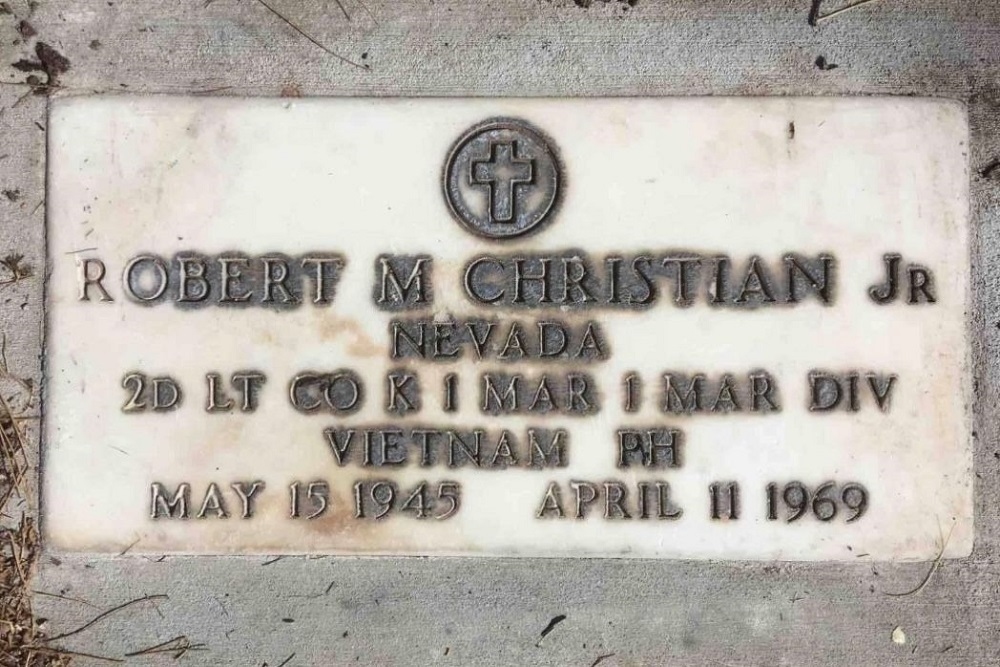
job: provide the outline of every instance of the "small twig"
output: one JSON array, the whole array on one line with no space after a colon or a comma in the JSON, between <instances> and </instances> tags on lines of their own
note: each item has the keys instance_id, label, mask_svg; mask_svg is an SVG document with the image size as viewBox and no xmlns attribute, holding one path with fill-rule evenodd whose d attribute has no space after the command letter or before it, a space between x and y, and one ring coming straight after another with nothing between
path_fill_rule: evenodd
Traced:
<instances>
[{"instance_id":1,"label":"small twig","mask_svg":"<svg viewBox=\"0 0 1000 667\"><path fill-rule=\"evenodd\" d=\"M979 173L981 177L989 179L994 177L994 174L1000 170L1000 160L994 160L981 169L980 169Z\"/></svg>"},{"instance_id":2,"label":"small twig","mask_svg":"<svg viewBox=\"0 0 1000 667\"><path fill-rule=\"evenodd\" d=\"M78 598L61 595L37 590L32 591L38 595L56 598L75 602L97 609L97 606L82 599Z\"/></svg>"},{"instance_id":3,"label":"small twig","mask_svg":"<svg viewBox=\"0 0 1000 667\"><path fill-rule=\"evenodd\" d=\"M12 109L18 108L24 100L34 95L37 88L36 86L30 86L29 90L18 98L10 107Z\"/></svg>"},{"instance_id":4,"label":"small twig","mask_svg":"<svg viewBox=\"0 0 1000 667\"><path fill-rule=\"evenodd\" d=\"M942 542L939 552L922 581L912 590L904 592L886 592L885 595L892 597L904 597L920 593L929 583L942 562L944 552L954 530L955 524L953 523L946 538Z\"/></svg>"},{"instance_id":5,"label":"small twig","mask_svg":"<svg viewBox=\"0 0 1000 667\"><path fill-rule=\"evenodd\" d=\"M0 373L5 375L9 373L9 367L6 355L6 342L7 340L5 332L0 334Z\"/></svg>"},{"instance_id":6,"label":"small twig","mask_svg":"<svg viewBox=\"0 0 1000 667\"><path fill-rule=\"evenodd\" d=\"M559 614L551 619L546 626L541 632L538 640L535 645L536 647L540 647L543 640L554 630L556 626L563 622L568 617L564 614Z\"/></svg>"},{"instance_id":7,"label":"small twig","mask_svg":"<svg viewBox=\"0 0 1000 667\"><path fill-rule=\"evenodd\" d=\"M130 606L143 602L161 599L169 599L167 595L162 594L150 595L135 599L112 608L100 614L89 622L74 630L51 638L47 638L45 641L50 642L66 638L80 633L94 625L109 616Z\"/></svg>"},{"instance_id":8,"label":"small twig","mask_svg":"<svg viewBox=\"0 0 1000 667\"><path fill-rule=\"evenodd\" d=\"M133 657L153 652L156 652L170 644L177 642L179 640L186 639L186 637L182 635L152 646L147 648L125 654L125 657Z\"/></svg>"},{"instance_id":9,"label":"small twig","mask_svg":"<svg viewBox=\"0 0 1000 667\"><path fill-rule=\"evenodd\" d=\"M819 14L819 6L822 0L814 0L814 5L817 13L814 18L815 22L811 25L816 25L820 22L834 17L848 11L856 8L877 1L875 0L861 0L837 9L825 14Z\"/></svg>"},{"instance_id":10,"label":"small twig","mask_svg":"<svg viewBox=\"0 0 1000 667\"><path fill-rule=\"evenodd\" d=\"M281 20L303 37L328 54L345 63L361 69L368 69L367 65L361 64L351 60L333 51L305 32L294 23L270 5L264 0L258 0L256 1Z\"/></svg>"},{"instance_id":11,"label":"small twig","mask_svg":"<svg viewBox=\"0 0 1000 667\"><path fill-rule=\"evenodd\" d=\"M10 374L8 360L6 355L7 343L7 338L5 333L0 333L0 375L19 384L28 395L30 403L32 392L32 386L25 380ZM17 420L27 418L22 415L14 415L5 401L0 407L6 411L6 415L16 424ZM25 278L21 277L16 280L22 280Z\"/></svg>"},{"instance_id":12,"label":"small twig","mask_svg":"<svg viewBox=\"0 0 1000 667\"><path fill-rule=\"evenodd\" d=\"M234 86L222 86L214 88L199 90L191 92L194 95L211 95L215 93L231 89Z\"/></svg>"},{"instance_id":13,"label":"small twig","mask_svg":"<svg viewBox=\"0 0 1000 667\"><path fill-rule=\"evenodd\" d=\"M377 18L371 11L363 0L357 0L358 4L362 7L365 12L371 19L375 25L379 25L379 22Z\"/></svg>"},{"instance_id":14,"label":"small twig","mask_svg":"<svg viewBox=\"0 0 1000 667\"><path fill-rule=\"evenodd\" d=\"M123 556L129 552L133 547L141 541L141 537L136 539L121 551L119 552L118 556ZM121 451L123 450L118 450Z\"/></svg>"},{"instance_id":15,"label":"small twig","mask_svg":"<svg viewBox=\"0 0 1000 667\"><path fill-rule=\"evenodd\" d=\"M287 658L276 667L284 667L295 657L295 653L293 653Z\"/></svg>"},{"instance_id":16,"label":"small twig","mask_svg":"<svg viewBox=\"0 0 1000 667\"><path fill-rule=\"evenodd\" d=\"M6 507L8 502L15 492L23 494L22 484L26 474L26 467L24 451L21 441L22 437L15 421L11 417L10 424L10 435L2 421L4 415L9 416L9 409L0 395L0 462L4 467L9 480L6 491L0 495L0 507Z\"/></svg>"},{"instance_id":17,"label":"small twig","mask_svg":"<svg viewBox=\"0 0 1000 667\"><path fill-rule=\"evenodd\" d=\"M596 667L602 662L607 659L615 656L617 654L611 653L607 654L604 654L597 656L593 663L591 663L590 667Z\"/></svg>"},{"instance_id":18,"label":"small twig","mask_svg":"<svg viewBox=\"0 0 1000 667\"><path fill-rule=\"evenodd\" d=\"M174 653L174 659L178 659L189 651L207 650L207 645L200 643L192 644L186 635L182 635L156 645L137 651L125 654L125 657L132 657L163 653Z\"/></svg>"},{"instance_id":19,"label":"small twig","mask_svg":"<svg viewBox=\"0 0 1000 667\"><path fill-rule=\"evenodd\" d=\"M818 22L819 11L823 0L812 0L807 20L809 25L815 27Z\"/></svg>"},{"instance_id":20,"label":"small twig","mask_svg":"<svg viewBox=\"0 0 1000 667\"><path fill-rule=\"evenodd\" d=\"M115 663L124 663L125 661L121 659L106 656L102 656L53 647L31 646L26 648L35 651L52 654L86 658Z\"/></svg>"},{"instance_id":21,"label":"small twig","mask_svg":"<svg viewBox=\"0 0 1000 667\"><path fill-rule=\"evenodd\" d=\"M20 582L24 583L28 581L25 573L22 567L21 562L23 558L23 549L14 540L12 532L9 531L4 533L11 545L11 554L15 556L13 559L14 565L18 573Z\"/></svg>"},{"instance_id":22,"label":"small twig","mask_svg":"<svg viewBox=\"0 0 1000 667\"><path fill-rule=\"evenodd\" d=\"M350 22L351 18L344 5L342 0L334 0L348 22Z\"/></svg>"}]
</instances>

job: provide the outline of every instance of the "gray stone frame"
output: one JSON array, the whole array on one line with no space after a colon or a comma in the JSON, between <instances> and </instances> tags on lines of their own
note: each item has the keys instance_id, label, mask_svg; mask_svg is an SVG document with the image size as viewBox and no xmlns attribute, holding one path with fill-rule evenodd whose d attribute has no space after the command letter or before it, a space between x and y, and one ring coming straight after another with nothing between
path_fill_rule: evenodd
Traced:
<instances>
[{"instance_id":1,"label":"gray stone frame","mask_svg":"<svg viewBox=\"0 0 1000 667\"><path fill-rule=\"evenodd\" d=\"M2 521L43 514L37 494L44 332L46 102L50 97L99 93L344 96L922 95L966 101L971 125L971 237L974 305L968 317L974 356L976 545L970 558L936 563L770 563L577 559L258 557L41 556L34 584L36 612L47 620L50 636L72 631L120 604L145 598L56 643L65 649L146 664L170 663L173 653L124 656L181 636L199 648L180 656L185 664L226 665L454 664L459 665L1000 665L1000 422L993 412L1000 399L1000 6L995 0L870 0L838 12L849 0L261 0L41 0L10 0L0 5L0 255L21 254L30 274L0 288L0 319L6 369L0 389L26 431L30 466L25 498L12 500ZM69 59L67 71L49 57L37 73L10 64L36 58L39 41ZM895 627L905 633L905 644L892 640ZM108 664L77 657L73 664Z\"/></svg>"}]
</instances>

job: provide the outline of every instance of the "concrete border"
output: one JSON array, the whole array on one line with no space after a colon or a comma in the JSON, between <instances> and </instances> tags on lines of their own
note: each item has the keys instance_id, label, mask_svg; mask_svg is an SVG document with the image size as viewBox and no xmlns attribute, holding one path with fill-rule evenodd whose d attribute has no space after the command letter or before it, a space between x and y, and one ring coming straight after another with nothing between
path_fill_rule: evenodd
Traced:
<instances>
[{"instance_id":1,"label":"concrete border","mask_svg":"<svg viewBox=\"0 0 1000 667\"><path fill-rule=\"evenodd\" d=\"M31 9L27 1L11 0L0 20L2 57L0 188L19 190L18 201L0 198L0 254L21 253L34 275L0 292L0 313L10 374L39 386L41 375L44 245L44 148L47 96L121 92L288 96L307 95L929 95L960 99L969 104L974 311L969 312L975 373L976 547L969 559L923 564L777 564L668 561L481 559L240 558L42 557L35 583L37 612L49 620L50 636L73 630L116 605L150 596L57 643L67 649L146 664L169 660L173 653L124 656L178 637L203 649L182 654L187 664L282 665L376 664L727 665L992 665L1000 662L1000 480L1000 423L990 411L1000 397L1000 6L991 0L880 0L838 12L839 0L500 0L490 3L456 0L196 0L158 1L51 0ZM67 72L54 60L30 75L9 64L38 57L41 41L69 60ZM31 462L38 465L37 394L24 411ZM13 516L38 514L36 483L30 479L26 503L5 509ZM21 19L37 34L26 38Z\"/></svg>"}]
</instances>

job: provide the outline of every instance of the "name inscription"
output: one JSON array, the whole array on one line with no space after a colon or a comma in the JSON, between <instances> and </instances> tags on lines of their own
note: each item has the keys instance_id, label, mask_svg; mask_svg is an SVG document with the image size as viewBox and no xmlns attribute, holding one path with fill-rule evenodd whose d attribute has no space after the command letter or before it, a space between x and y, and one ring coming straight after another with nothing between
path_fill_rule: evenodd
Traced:
<instances>
[{"instance_id":1,"label":"name inscription","mask_svg":"<svg viewBox=\"0 0 1000 667\"><path fill-rule=\"evenodd\" d=\"M46 485L48 537L57 548L92 551L563 555L814 559L913 559L967 554L972 539L967 342L964 317L967 282L965 116L951 103L920 100L703 100L300 102L94 98L59 101L54 106ZM491 122L463 134L474 115L529 119L530 143L518 143L519 121ZM448 147L461 137L447 167L459 171L436 184ZM587 117L597 132L556 120ZM719 157L719 150L740 156L738 169Z\"/></svg>"}]
</instances>

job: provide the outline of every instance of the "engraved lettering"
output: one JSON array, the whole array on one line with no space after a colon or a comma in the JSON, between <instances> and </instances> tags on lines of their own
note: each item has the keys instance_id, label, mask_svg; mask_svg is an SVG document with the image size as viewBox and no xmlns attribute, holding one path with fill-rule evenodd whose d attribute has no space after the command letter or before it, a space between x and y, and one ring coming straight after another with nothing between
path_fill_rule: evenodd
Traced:
<instances>
[{"instance_id":1,"label":"engraved lettering","mask_svg":"<svg viewBox=\"0 0 1000 667\"><path fill-rule=\"evenodd\" d=\"M936 298L933 293L933 273L927 268L914 265L908 267L909 282L910 286L909 293L908 304L928 303L932 304L936 302Z\"/></svg>"},{"instance_id":2,"label":"engraved lettering","mask_svg":"<svg viewBox=\"0 0 1000 667\"><path fill-rule=\"evenodd\" d=\"M232 383L238 390L241 396L240 409L243 412L254 412L257 408L259 401L259 395L261 387L266 380L265 374L257 371L243 371L232 374Z\"/></svg>"},{"instance_id":3,"label":"engraved lettering","mask_svg":"<svg viewBox=\"0 0 1000 667\"><path fill-rule=\"evenodd\" d=\"M201 257L187 256L178 256L177 261L179 268L179 290L177 302L200 302L206 300L210 293L209 281L205 278L206 268L205 260Z\"/></svg>"},{"instance_id":4,"label":"engraved lettering","mask_svg":"<svg viewBox=\"0 0 1000 667\"><path fill-rule=\"evenodd\" d=\"M754 371L747 374L745 380L730 373L723 373L714 382L703 373L697 373L689 377L681 373L670 371L663 374L663 397L660 403L663 412L678 415L688 415L696 413L711 414L727 414L735 412L764 413L781 411L777 380L770 374L764 371Z\"/></svg>"},{"instance_id":5,"label":"engraved lettering","mask_svg":"<svg viewBox=\"0 0 1000 667\"><path fill-rule=\"evenodd\" d=\"M527 285L535 303L551 303L550 294L549 278L551 259L543 258L535 262L530 263L539 267L534 273L526 273L527 259L517 259L513 260L514 272L514 292L513 303L525 303L525 286Z\"/></svg>"},{"instance_id":6,"label":"engraved lettering","mask_svg":"<svg viewBox=\"0 0 1000 667\"><path fill-rule=\"evenodd\" d=\"M709 486L711 510L711 520L735 520L739 519L740 503L740 496L739 485L735 482L728 482L724 483L714 483Z\"/></svg>"},{"instance_id":7,"label":"engraved lettering","mask_svg":"<svg viewBox=\"0 0 1000 667\"><path fill-rule=\"evenodd\" d=\"M495 270L490 277L480 277L480 269L485 269L491 265L499 268L502 277L503 264L500 260L490 257L481 257L471 262L465 270L463 284L467 295L474 301L485 304L496 303L505 297L505 290L495 286L503 280ZM492 286L491 290L483 290Z\"/></svg>"},{"instance_id":8,"label":"engraved lettering","mask_svg":"<svg viewBox=\"0 0 1000 667\"><path fill-rule=\"evenodd\" d=\"M641 397L642 383L641 378L634 372L626 375L623 380L624 395L623 410L628 413L635 412L638 410L641 403Z\"/></svg>"},{"instance_id":9,"label":"engraved lettering","mask_svg":"<svg viewBox=\"0 0 1000 667\"><path fill-rule=\"evenodd\" d=\"M113 302L114 300L103 285L103 280L106 275L106 266L102 260L94 258L87 258L78 262L78 274L80 285L78 301L90 301L89 288L94 285L100 294L99 299L100 302Z\"/></svg>"},{"instance_id":10,"label":"engraved lettering","mask_svg":"<svg viewBox=\"0 0 1000 667\"><path fill-rule=\"evenodd\" d=\"M803 299L802 293L808 291L815 292L821 302L828 304L832 303L833 275L835 260L832 255L822 254L818 256L818 268L815 261L808 261L801 257L789 254L784 257L787 279L787 293L786 302L791 303L797 303Z\"/></svg>"},{"instance_id":11,"label":"engraved lettering","mask_svg":"<svg viewBox=\"0 0 1000 667\"><path fill-rule=\"evenodd\" d=\"M183 395L180 385L174 378L167 376L154 377L150 378L141 373L129 373L122 379L122 387L131 393L129 398L120 410L125 413L133 413L142 412L149 409L155 412L166 412L174 410L180 407Z\"/></svg>"},{"instance_id":12,"label":"engraved lettering","mask_svg":"<svg viewBox=\"0 0 1000 667\"><path fill-rule=\"evenodd\" d=\"M140 302L152 302L161 298L166 292L169 281L167 267L161 258L151 255L143 255L132 259L127 263L123 273L123 287L125 292L132 300Z\"/></svg>"},{"instance_id":13,"label":"engraved lettering","mask_svg":"<svg viewBox=\"0 0 1000 667\"><path fill-rule=\"evenodd\" d=\"M383 309L400 309L422 307L430 303L430 275L432 260L429 256L400 256L380 255L377 260L378 285L375 295L377 305ZM406 275L406 279L401 279L400 275Z\"/></svg>"},{"instance_id":14,"label":"engraved lettering","mask_svg":"<svg viewBox=\"0 0 1000 667\"><path fill-rule=\"evenodd\" d=\"M481 375L481 412L489 414L547 413L554 412L569 415L582 415L591 414L599 410L599 398L591 375L580 373L568 373L564 374L546 373L533 377L523 375L487 372Z\"/></svg>"},{"instance_id":15,"label":"engraved lettering","mask_svg":"<svg viewBox=\"0 0 1000 667\"><path fill-rule=\"evenodd\" d=\"M870 389L880 410L884 412L888 412L891 404L890 397L895 383L898 378L895 374L885 376L869 372L866 376Z\"/></svg>"},{"instance_id":16,"label":"engraved lettering","mask_svg":"<svg viewBox=\"0 0 1000 667\"><path fill-rule=\"evenodd\" d=\"M575 508L574 518L578 519L582 519L586 518L589 508L597 501L599 495L598 486L593 483L585 481L571 481L569 485L574 494L575 502L574 506Z\"/></svg>"},{"instance_id":17,"label":"engraved lettering","mask_svg":"<svg viewBox=\"0 0 1000 667\"><path fill-rule=\"evenodd\" d=\"M262 303L271 303L275 301L274 294L277 290L284 304L297 304L299 300L289 289L286 283L289 277L289 269L288 264L284 258L276 257L266 257L261 259L263 270L263 290ZM316 290L317 296L322 290L322 286L318 284ZM318 299L315 303L322 303ZM319 267L318 272L323 270Z\"/></svg>"},{"instance_id":18,"label":"engraved lettering","mask_svg":"<svg viewBox=\"0 0 1000 667\"><path fill-rule=\"evenodd\" d=\"M206 412L226 412L231 411L234 406L234 401L226 395L224 389L219 389L219 384L221 380L221 376L216 373L208 373L206 376L208 401L206 407Z\"/></svg>"},{"instance_id":19,"label":"engraved lettering","mask_svg":"<svg viewBox=\"0 0 1000 667\"><path fill-rule=\"evenodd\" d=\"M180 484L168 500L168 494L162 484L154 482L151 486L151 502L150 517L154 519L162 517L188 519L188 511L190 491L190 485L186 483Z\"/></svg>"},{"instance_id":20,"label":"engraved lettering","mask_svg":"<svg viewBox=\"0 0 1000 667\"><path fill-rule=\"evenodd\" d=\"M231 488L236 492L241 504L241 511L240 516L243 520L253 517L255 497L265 486L265 482L259 480L251 482L236 482L231 484Z\"/></svg>"},{"instance_id":21,"label":"engraved lettering","mask_svg":"<svg viewBox=\"0 0 1000 667\"><path fill-rule=\"evenodd\" d=\"M539 508L536 513L536 518L563 518L565 515L562 505L561 490L557 482L550 482L546 490Z\"/></svg>"},{"instance_id":22,"label":"engraved lettering","mask_svg":"<svg viewBox=\"0 0 1000 667\"><path fill-rule=\"evenodd\" d=\"M444 387L443 412L455 412L458 407L457 391L458 383L458 376L454 373L450 373L445 376L443 381Z\"/></svg>"},{"instance_id":23,"label":"engraved lettering","mask_svg":"<svg viewBox=\"0 0 1000 667\"><path fill-rule=\"evenodd\" d=\"M674 303L681 307L691 306L694 302L693 290L696 270L701 265L701 260L697 258L668 257L662 260L662 265L666 268L675 268L675 280Z\"/></svg>"},{"instance_id":24,"label":"engraved lettering","mask_svg":"<svg viewBox=\"0 0 1000 667\"><path fill-rule=\"evenodd\" d=\"M204 499L198 512L195 518L206 518L209 512L214 513L216 518L225 519L229 517L220 491L217 485L213 482L208 485Z\"/></svg>"},{"instance_id":25,"label":"engraved lettering","mask_svg":"<svg viewBox=\"0 0 1000 667\"><path fill-rule=\"evenodd\" d=\"M864 373L852 372L841 374L822 371L811 371L808 376L810 395L809 411L814 412L830 412L843 405L846 412L857 412L863 409L862 397L866 388L877 408L886 414L891 408L891 396L899 376L892 374L886 374L871 372Z\"/></svg>"},{"instance_id":26,"label":"engraved lettering","mask_svg":"<svg viewBox=\"0 0 1000 667\"><path fill-rule=\"evenodd\" d=\"M351 370L341 369L328 373L306 372L296 375L289 384L289 402L297 411L308 414L316 412L324 407L331 413L337 415L346 415L357 411L362 407L364 399L364 386L359 376Z\"/></svg>"},{"instance_id":27,"label":"engraved lettering","mask_svg":"<svg viewBox=\"0 0 1000 667\"><path fill-rule=\"evenodd\" d=\"M241 302L249 300L252 295L249 291L241 294L234 293L240 286L240 281L243 269L249 266L249 260L244 257L219 257L218 261L221 267L221 294L219 298L219 302Z\"/></svg>"},{"instance_id":28,"label":"engraved lettering","mask_svg":"<svg viewBox=\"0 0 1000 667\"><path fill-rule=\"evenodd\" d=\"M419 381L416 374L398 370L389 372L386 377L387 395L385 410L390 413L403 414L419 411L421 402L420 395Z\"/></svg>"},{"instance_id":29,"label":"engraved lettering","mask_svg":"<svg viewBox=\"0 0 1000 667\"><path fill-rule=\"evenodd\" d=\"M881 304L888 303L895 300L898 292L899 266L901 259L901 255L894 253L883 255L883 260L885 264L886 279L883 285L877 285L870 287L868 292L871 299L876 303Z\"/></svg>"},{"instance_id":30,"label":"engraved lettering","mask_svg":"<svg viewBox=\"0 0 1000 667\"><path fill-rule=\"evenodd\" d=\"M680 447L683 440L682 433L676 429L654 427L645 429L619 429L617 433L619 455L617 464L619 468L630 468L634 461L647 468L680 468Z\"/></svg>"},{"instance_id":31,"label":"engraved lettering","mask_svg":"<svg viewBox=\"0 0 1000 667\"><path fill-rule=\"evenodd\" d=\"M625 501L628 494L626 487L622 482L614 481L604 483L605 508L604 515L604 519L630 519L632 518L624 506Z\"/></svg>"},{"instance_id":32,"label":"engraved lettering","mask_svg":"<svg viewBox=\"0 0 1000 667\"><path fill-rule=\"evenodd\" d=\"M485 470L502 470L512 467L535 469L565 467L568 463L568 433L563 429L552 429L529 427L521 434L508 429L491 430L483 428L448 429L422 428L405 429L392 426L352 428L329 428L324 431L325 440L338 466L389 467L412 464L422 467L441 466L456 468L470 466Z\"/></svg>"},{"instance_id":33,"label":"engraved lettering","mask_svg":"<svg viewBox=\"0 0 1000 667\"><path fill-rule=\"evenodd\" d=\"M313 304L326 304L333 301L334 270L343 266L342 259L335 257L307 257L301 258L303 268L314 267L313 282ZM264 276L268 275L267 269Z\"/></svg>"},{"instance_id":34,"label":"engraved lettering","mask_svg":"<svg viewBox=\"0 0 1000 667\"><path fill-rule=\"evenodd\" d=\"M745 278L742 284L739 294L736 299L736 303L745 303L752 300L767 303L772 303L776 301L772 287L773 281L764 265L762 265L759 257L753 256L750 260Z\"/></svg>"}]
</instances>

